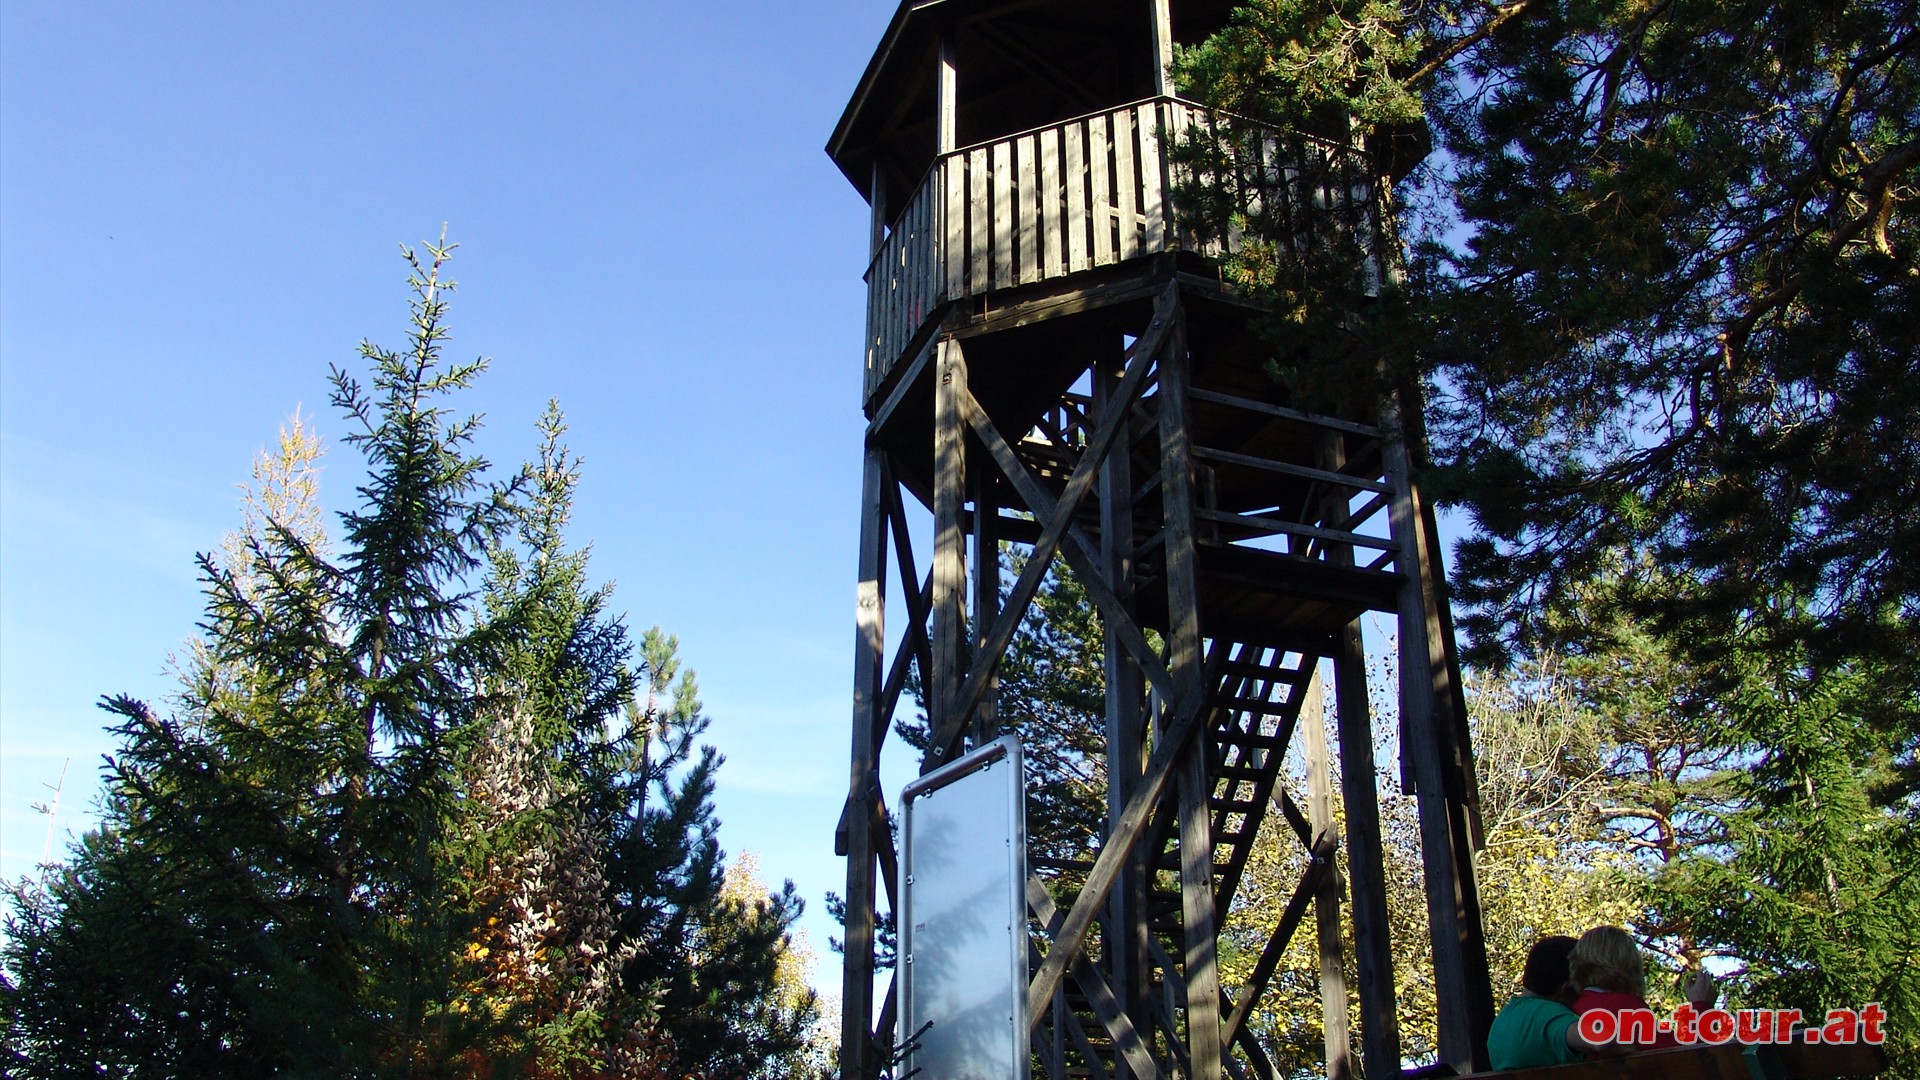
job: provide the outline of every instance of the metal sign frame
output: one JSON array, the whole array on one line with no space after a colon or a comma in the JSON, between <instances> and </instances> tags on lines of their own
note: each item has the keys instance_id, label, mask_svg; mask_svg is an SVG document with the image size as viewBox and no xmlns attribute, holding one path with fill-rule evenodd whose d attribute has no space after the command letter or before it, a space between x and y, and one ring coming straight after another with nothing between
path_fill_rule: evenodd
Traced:
<instances>
[{"instance_id":1,"label":"metal sign frame","mask_svg":"<svg viewBox=\"0 0 1920 1080\"><path fill-rule=\"evenodd\" d=\"M1022 1080L1029 1075L1025 801L1021 748L1016 736L1006 735L905 786L902 794L904 867L900 932L901 1036L907 1045L902 1074L929 1080Z\"/></svg>"}]
</instances>

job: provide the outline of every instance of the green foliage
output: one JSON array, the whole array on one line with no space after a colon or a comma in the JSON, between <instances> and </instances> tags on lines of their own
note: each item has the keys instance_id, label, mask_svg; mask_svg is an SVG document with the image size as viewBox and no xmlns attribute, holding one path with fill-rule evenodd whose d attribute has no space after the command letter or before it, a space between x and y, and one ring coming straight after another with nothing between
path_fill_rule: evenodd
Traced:
<instances>
[{"instance_id":1,"label":"green foliage","mask_svg":"<svg viewBox=\"0 0 1920 1080\"><path fill-rule=\"evenodd\" d=\"M209 607L171 708L162 714L124 696L107 700L122 747L109 763L104 825L40 880L16 883L0 958L10 1076L625 1077L796 1075L812 998L773 987L799 903L791 894L726 893L711 799L718 756L697 741L706 726L691 673L680 673L673 640L655 629L643 637L638 685L626 630L563 535L580 466L565 450L557 407L542 418L539 461L500 483L471 449L478 418L456 418L446 403L485 367L444 363L447 245L414 258L410 347L397 352L363 344L370 383L335 369L333 398L367 467L357 506L340 516L339 555L322 532L313 479L320 443L297 419L277 454L262 456L242 533L201 563Z\"/></svg>"},{"instance_id":2,"label":"green foliage","mask_svg":"<svg viewBox=\"0 0 1920 1080\"><path fill-rule=\"evenodd\" d=\"M1380 0L1254 0L1236 9L1229 27L1196 47L1180 50L1174 70L1182 92L1256 122L1332 136L1344 142L1354 127L1363 132L1422 120L1422 99L1401 80L1421 52L1424 36L1398 5Z\"/></svg>"},{"instance_id":3,"label":"green foliage","mask_svg":"<svg viewBox=\"0 0 1920 1080\"><path fill-rule=\"evenodd\" d=\"M1242 115L1228 143L1277 125L1326 135L1342 116L1393 188L1377 191L1376 220L1387 225L1378 298L1353 288L1354 268L1330 241L1299 255L1302 226L1236 207L1221 181L1240 177L1202 139L1189 149L1198 227L1248 231L1226 272L1274 309L1265 329L1283 395L1334 410L1390 387L1438 403L1410 431L1429 492L1472 513L1455 596L1484 663L1564 655L1553 689L1597 725L1586 762L1603 795L1580 836L1623 859L1644 938L1678 967L1713 958L1739 964L1733 990L1754 1002L1912 1006L1900 974L1911 963L1920 739L1920 564L1898 554L1917 546L1914 416L1920 415L1920 245L1912 212L1920 189L1920 15L1907 0L1828 4L1544 0L1401 6L1401 19L1360 19L1349 4L1251 4L1233 28L1182 59L1201 98ZM1416 103L1437 151L1412 173L1382 136L1390 99ZM1364 61L1379 55L1408 98L1368 94Z\"/></svg>"},{"instance_id":4,"label":"green foliage","mask_svg":"<svg viewBox=\"0 0 1920 1080\"><path fill-rule=\"evenodd\" d=\"M1481 537L1462 548L1463 595L1482 607L1470 624L1482 639L1525 643L1544 599L1565 595L1626 547L1686 574L1699 588L1652 605L1669 618L1756 619L1812 646L1815 661L1912 655L1920 597L1912 562L1889 555L1914 546L1920 318L1913 202L1920 169L1920 83L1913 65L1915 10L1900 0L1840 5L1679 0L1660 4L1537 4L1461 57L1436 90L1434 116L1446 155L1446 235L1430 235L1415 261L1414 290L1428 308L1419 345L1447 405L1434 422L1435 456L1452 470L1448 488L1474 511Z\"/></svg>"}]
</instances>

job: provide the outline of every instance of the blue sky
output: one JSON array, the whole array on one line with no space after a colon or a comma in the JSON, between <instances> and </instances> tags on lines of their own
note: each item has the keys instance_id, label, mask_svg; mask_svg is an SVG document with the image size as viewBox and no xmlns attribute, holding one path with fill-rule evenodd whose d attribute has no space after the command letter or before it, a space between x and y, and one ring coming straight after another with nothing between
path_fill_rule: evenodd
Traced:
<instances>
[{"instance_id":1,"label":"blue sky","mask_svg":"<svg viewBox=\"0 0 1920 1080\"><path fill-rule=\"evenodd\" d=\"M166 662L192 633L202 606L192 558L235 526L250 460L297 406L332 440L346 430L325 404L327 364L353 365L359 340L403 344L406 292L397 245L432 239L445 222L458 244L451 357L494 360L467 405L488 415L481 449L504 469L534 452L533 423L549 396L560 399L587 470L573 529L635 631L657 624L678 635L726 757L718 798L725 847L758 852L763 878L792 878L810 904L805 924L819 953L831 928L820 897L843 879L830 839L845 788L861 418L859 406L866 207L820 150L892 11L886 0L813 0L805 4L63 4L9 1L0 13L0 875L17 878L41 858L48 820L36 811L70 759L55 845L90 825L107 736L94 701L110 692L162 701L172 685ZM351 450L335 444L322 487L331 509L349 505L357 467Z\"/></svg>"}]
</instances>

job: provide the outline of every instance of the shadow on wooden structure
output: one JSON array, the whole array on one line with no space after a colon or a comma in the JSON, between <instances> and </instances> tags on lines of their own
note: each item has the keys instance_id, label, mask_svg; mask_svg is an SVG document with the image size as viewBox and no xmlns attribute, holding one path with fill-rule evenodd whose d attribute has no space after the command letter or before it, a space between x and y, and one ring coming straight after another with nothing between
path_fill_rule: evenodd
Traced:
<instances>
[{"instance_id":1,"label":"shadow on wooden structure","mask_svg":"<svg viewBox=\"0 0 1920 1080\"><path fill-rule=\"evenodd\" d=\"M894 993L875 969L875 923L897 898L897 863L879 765L911 676L918 676L932 733L922 772L1000 734L999 666L1057 557L1067 563L1097 609L1105 640L1104 762L1107 814L1098 849L1074 865L1045 865L1028 885L1034 1067L1048 1077L1273 1077L1277 1072L1250 1027L1292 935L1310 919L1319 930L1328 1076L1397 1076L1413 1042L1397 1030L1362 617L1376 611L1394 620L1399 651L1400 770L1416 801L1439 1016L1430 1053L1464 1072L1483 1065L1491 1005L1474 873L1477 794L1430 511L1421 501L1402 414L1418 405L1389 397L1354 415L1312 415L1287 402L1248 323L1256 313L1222 284L1213 260L1238 237L1186 235L1168 196L1181 180L1162 142L1216 118L1172 95L1163 75L1172 40L1194 40L1222 24L1227 3L912 0L902 4L828 150L874 205L865 368L865 446L850 786L835 845L848 860L842 1059L845 1077L872 1078L896 1042ZM1239 154L1241 197L1299 206L1302 245L1332 227L1375 243L1365 154L1317 140L1254 134ZM1216 953L1220 922L1241 890L1257 832L1277 813L1306 867L1243 985L1222 986ZM1337 721L1331 746L1317 722L1319 695L1330 693ZM1344 1028L1351 1000L1360 1005L1357 1063ZM1290 747L1307 762L1304 786L1284 776ZM1008 573L1007 551L1026 555L1018 576ZM1339 955L1346 926L1356 955Z\"/></svg>"}]
</instances>

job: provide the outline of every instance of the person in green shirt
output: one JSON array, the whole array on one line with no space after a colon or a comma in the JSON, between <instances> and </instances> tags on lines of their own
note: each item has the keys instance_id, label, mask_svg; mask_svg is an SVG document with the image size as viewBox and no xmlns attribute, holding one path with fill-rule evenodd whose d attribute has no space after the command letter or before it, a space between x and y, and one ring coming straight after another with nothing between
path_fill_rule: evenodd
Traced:
<instances>
[{"instance_id":1,"label":"person in green shirt","mask_svg":"<svg viewBox=\"0 0 1920 1080\"><path fill-rule=\"evenodd\" d=\"M1570 979L1569 958L1577 942L1572 937L1552 936L1538 941L1529 952L1522 974L1521 993L1510 1000L1496 1017L1487 1036L1490 1066L1497 1070L1575 1063L1590 1052L1615 1053L1612 1046L1597 1046L1581 1038L1576 1029L1577 1016L1569 1006L1577 991Z\"/></svg>"}]
</instances>

